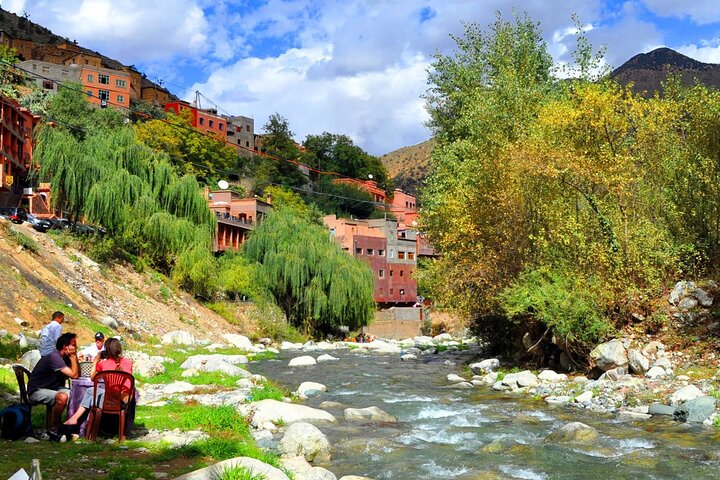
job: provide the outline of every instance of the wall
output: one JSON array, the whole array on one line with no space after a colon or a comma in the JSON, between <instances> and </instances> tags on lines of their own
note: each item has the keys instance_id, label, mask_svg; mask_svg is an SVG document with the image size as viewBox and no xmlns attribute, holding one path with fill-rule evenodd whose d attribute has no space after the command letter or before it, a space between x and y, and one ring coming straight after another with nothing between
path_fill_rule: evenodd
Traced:
<instances>
[{"instance_id":1,"label":"wall","mask_svg":"<svg viewBox=\"0 0 720 480\"><path fill-rule=\"evenodd\" d=\"M378 337L394 339L402 339L420 335L420 328L422 321L422 309L409 307L398 307L376 312L375 319L371 325L362 330L367 334L374 335Z\"/></svg>"}]
</instances>

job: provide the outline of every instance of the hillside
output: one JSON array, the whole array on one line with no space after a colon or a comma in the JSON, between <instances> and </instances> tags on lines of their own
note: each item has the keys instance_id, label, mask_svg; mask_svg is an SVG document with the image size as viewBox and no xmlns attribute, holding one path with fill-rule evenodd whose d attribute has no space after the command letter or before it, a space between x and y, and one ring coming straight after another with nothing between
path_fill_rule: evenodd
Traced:
<instances>
[{"instance_id":1,"label":"hillside","mask_svg":"<svg viewBox=\"0 0 720 480\"><path fill-rule=\"evenodd\" d=\"M158 338L169 331L186 330L198 338L213 340L223 333L249 333L247 328L231 325L224 319L197 302L187 294L174 288L168 280L154 272L139 274L132 266L120 264L109 267L97 264L70 245L63 245L69 241L67 237L35 232L28 224L14 225L0 218L0 282L4 286L0 292L0 328L12 335L22 333L32 336L46 324L54 310L63 310L66 314L65 330L78 333L80 344L90 344L94 332L100 330L130 339L145 341L150 337ZM37 253L21 246L28 238L38 246ZM112 324L111 318L119 324L116 329L103 324ZM14 232L21 234L19 241Z\"/></svg>"},{"instance_id":2,"label":"hillside","mask_svg":"<svg viewBox=\"0 0 720 480\"><path fill-rule=\"evenodd\" d=\"M387 169L389 177L393 179L397 188L413 195L417 195L419 187L428 174L430 166L430 159L434 143L434 139L431 139L413 146L404 147L384 155L380 157L383 164Z\"/></svg>"},{"instance_id":3,"label":"hillside","mask_svg":"<svg viewBox=\"0 0 720 480\"><path fill-rule=\"evenodd\" d=\"M659 48L650 52L636 55L612 72L611 77L623 86L633 82L633 91L640 93L646 92L650 96L662 90L662 83L668 76L668 72L676 72L680 73L682 84L691 85L696 82L716 88L720 87L720 65L700 62L668 48Z\"/></svg>"}]
</instances>

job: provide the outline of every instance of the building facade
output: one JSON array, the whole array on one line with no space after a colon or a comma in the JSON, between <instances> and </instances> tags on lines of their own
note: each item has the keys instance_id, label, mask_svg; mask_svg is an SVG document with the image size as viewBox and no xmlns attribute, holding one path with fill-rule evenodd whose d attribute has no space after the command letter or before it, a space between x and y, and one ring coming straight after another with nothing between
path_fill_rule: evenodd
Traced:
<instances>
[{"instance_id":1,"label":"building facade","mask_svg":"<svg viewBox=\"0 0 720 480\"><path fill-rule=\"evenodd\" d=\"M39 118L10 98L0 95L0 191L4 197L21 194L23 188L26 184L27 173L32 159L32 135L34 127Z\"/></svg>"},{"instance_id":2,"label":"building facade","mask_svg":"<svg viewBox=\"0 0 720 480\"><path fill-rule=\"evenodd\" d=\"M210 109L200 109L190 103L182 101L176 101L165 104L164 108L166 112L173 112L178 115L183 111L187 110L191 112L191 124L196 129L205 132L213 133L224 141L227 141L227 133L228 121L223 117L218 115L216 110Z\"/></svg>"},{"instance_id":3,"label":"building facade","mask_svg":"<svg viewBox=\"0 0 720 480\"><path fill-rule=\"evenodd\" d=\"M228 123L227 138L230 143L237 146L240 154L244 156L251 156L256 149L254 127L254 119L242 116L231 116L227 118Z\"/></svg>"},{"instance_id":4,"label":"building facade","mask_svg":"<svg viewBox=\"0 0 720 480\"><path fill-rule=\"evenodd\" d=\"M238 250L245 241L252 230L263 221L264 217L272 211L272 205L256 198L242 198L238 193L227 190L208 192L208 200L210 209L215 213L217 221L217 231L214 251L221 252L229 249Z\"/></svg>"},{"instance_id":5,"label":"building facade","mask_svg":"<svg viewBox=\"0 0 720 480\"><path fill-rule=\"evenodd\" d=\"M41 88L56 93L62 83L67 82L71 82L80 83L80 69L76 66L66 66L38 60L26 60L17 63L25 72L28 78L36 83Z\"/></svg>"},{"instance_id":6,"label":"building facade","mask_svg":"<svg viewBox=\"0 0 720 480\"><path fill-rule=\"evenodd\" d=\"M109 106L128 109L130 108L131 89L131 77L129 73L122 71L114 70L106 68L85 65L81 67L81 72L80 79L84 90L88 97L89 102L102 107Z\"/></svg>"}]
</instances>

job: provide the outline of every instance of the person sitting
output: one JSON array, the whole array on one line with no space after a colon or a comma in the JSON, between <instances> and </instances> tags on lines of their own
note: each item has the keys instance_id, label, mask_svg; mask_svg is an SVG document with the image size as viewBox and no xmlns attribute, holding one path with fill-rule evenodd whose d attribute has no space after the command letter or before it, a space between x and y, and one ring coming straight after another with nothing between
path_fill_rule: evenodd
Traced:
<instances>
[{"instance_id":1,"label":"person sitting","mask_svg":"<svg viewBox=\"0 0 720 480\"><path fill-rule=\"evenodd\" d=\"M93 344L89 346L82 350L81 354L83 359L90 361L94 360L96 356L100 353L100 351L104 350L105 336L102 332L97 332L95 335L95 340Z\"/></svg>"},{"instance_id":2,"label":"person sitting","mask_svg":"<svg viewBox=\"0 0 720 480\"><path fill-rule=\"evenodd\" d=\"M63 312L59 311L55 311L52 315L51 322L44 326L40 333L41 340L40 345L40 353L42 357L47 356L55 350L56 343L62 332L62 326L65 316Z\"/></svg>"},{"instance_id":3,"label":"person sitting","mask_svg":"<svg viewBox=\"0 0 720 480\"><path fill-rule=\"evenodd\" d=\"M98 372L113 370L120 370L128 373L132 373L132 362L123 356L122 350L122 346L119 340L115 338L110 338L105 343L104 355L99 355L94 358L90 378L94 379ZM93 401L93 389L89 389L85 393L76 412L71 417L66 420L65 425L77 425L79 420L86 411L92 407ZM103 386L99 384L97 390L97 405L102 406L105 391ZM122 386L121 394L129 394L130 384ZM101 361L100 356L106 357Z\"/></svg>"},{"instance_id":4,"label":"person sitting","mask_svg":"<svg viewBox=\"0 0 720 480\"><path fill-rule=\"evenodd\" d=\"M27 387L29 398L32 402L40 403L53 406L50 428L47 434L48 438L55 441L60 440L57 433L62 414L68 402L69 391L65 386L66 380L78 378L79 374L79 365L77 356L76 337L75 333L64 333L57 339L55 350L38 361L31 373Z\"/></svg>"}]
</instances>

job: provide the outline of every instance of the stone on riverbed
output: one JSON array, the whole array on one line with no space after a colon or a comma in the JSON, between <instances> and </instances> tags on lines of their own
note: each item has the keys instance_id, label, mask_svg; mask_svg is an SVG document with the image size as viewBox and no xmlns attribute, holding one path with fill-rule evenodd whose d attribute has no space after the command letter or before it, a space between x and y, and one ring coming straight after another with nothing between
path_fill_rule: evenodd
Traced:
<instances>
[{"instance_id":1,"label":"stone on riverbed","mask_svg":"<svg viewBox=\"0 0 720 480\"><path fill-rule=\"evenodd\" d=\"M344 410L344 416L346 420L354 420L380 422L397 422L396 417L388 414L376 406L370 406L372 407L360 408L348 408Z\"/></svg>"},{"instance_id":2,"label":"stone on riverbed","mask_svg":"<svg viewBox=\"0 0 720 480\"><path fill-rule=\"evenodd\" d=\"M239 406L238 409L242 415L250 415L250 422L256 428L264 423L269 422L276 424L282 422L286 424L290 424L298 422L321 423L328 422L332 423L336 422L336 418L331 414L323 410L313 408L302 405L287 403L270 399L266 399L256 402Z\"/></svg>"},{"instance_id":3,"label":"stone on riverbed","mask_svg":"<svg viewBox=\"0 0 720 480\"><path fill-rule=\"evenodd\" d=\"M406 353L400 357L401 361L408 361L417 360L417 355L413 354L408 354Z\"/></svg>"},{"instance_id":4,"label":"stone on riverbed","mask_svg":"<svg viewBox=\"0 0 720 480\"><path fill-rule=\"evenodd\" d=\"M236 458L225 460L216 464L179 476L174 480L214 480L222 477L223 472L227 469L242 467L250 471L253 476L259 476L267 480L289 480L286 474L281 470L258 460L247 457L236 457Z\"/></svg>"},{"instance_id":5,"label":"stone on riverbed","mask_svg":"<svg viewBox=\"0 0 720 480\"><path fill-rule=\"evenodd\" d=\"M645 377L649 379L657 379L665 376L666 374L665 370L661 367L657 366L653 366L655 367L651 367L645 374Z\"/></svg>"},{"instance_id":6,"label":"stone on riverbed","mask_svg":"<svg viewBox=\"0 0 720 480\"><path fill-rule=\"evenodd\" d=\"M705 395L699 388L694 385L688 385L681 388L674 393L670 397L670 403L674 405L688 401Z\"/></svg>"},{"instance_id":7,"label":"stone on riverbed","mask_svg":"<svg viewBox=\"0 0 720 480\"><path fill-rule=\"evenodd\" d=\"M537 376L528 370L522 372L508 374L501 380L502 384L507 386L511 388L511 389L527 387L533 387L539 384Z\"/></svg>"},{"instance_id":8,"label":"stone on riverbed","mask_svg":"<svg viewBox=\"0 0 720 480\"><path fill-rule=\"evenodd\" d=\"M301 456L296 456L294 457L283 457L280 461L283 467L288 471L292 472L295 480L337 480L337 477L331 472L321 467L313 467Z\"/></svg>"},{"instance_id":9,"label":"stone on riverbed","mask_svg":"<svg viewBox=\"0 0 720 480\"><path fill-rule=\"evenodd\" d=\"M456 374L448 374L446 378L448 382L455 383L460 382L464 382L467 380L466 379Z\"/></svg>"},{"instance_id":10,"label":"stone on riverbed","mask_svg":"<svg viewBox=\"0 0 720 480\"><path fill-rule=\"evenodd\" d=\"M235 347L248 352L252 352L257 351L248 337L241 335L228 333L221 336L227 341L227 342Z\"/></svg>"},{"instance_id":11,"label":"stone on riverbed","mask_svg":"<svg viewBox=\"0 0 720 480\"><path fill-rule=\"evenodd\" d=\"M559 381L567 381L568 379L567 374L559 374L552 370L544 370L538 375L538 379L544 381L556 382Z\"/></svg>"},{"instance_id":12,"label":"stone on riverbed","mask_svg":"<svg viewBox=\"0 0 720 480\"><path fill-rule=\"evenodd\" d=\"M590 445L596 444L599 439L599 434L597 430L587 425L580 422L572 422L563 426L549 435L546 440L554 442Z\"/></svg>"},{"instance_id":13,"label":"stone on riverbed","mask_svg":"<svg viewBox=\"0 0 720 480\"><path fill-rule=\"evenodd\" d=\"M500 364L498 359L493 358L491 359L486 359L479 362L470 364L469 367L472 370L474 374L477 374L493 372L499 368Z\"/></svg>"},{"instance_id":14,"label":"stone on riverbed","mask_svg":"<svg viewBox=\"0 0 720 480\"><path fill-rule=\"evenodd\" d=\"M569 403L572 398L573 397L571 397L567 395L562 395L560 396L549 396L544 399L547 404L552 405L561 405Z\"/></svg>"},{"instance_id":15,"label":"stone on riverbed","mask_svg":"<svg viewBox=\"0 0 720 480\"><path fill-rule=\"evenodd\" d=\"M675 410L676 408L672 406L665 405L658 403L652 403L648 408L648 414L655 415L666 415L670 416L674 415Z\"/></svg>"},{"instance_id":16,"label":"stone on riverbed","mask_svg":"<svg viewBox=\"0 0 720 480\"><path fill-rule=\"evenodd\" d=\"M315 426L306 422L299 422L291 425L287 428L279 445L280 452L284 455L289 456L302 456L309 462L317 461L322 462L330 460L330 445L326 436Z\"/></svg>"},{"instance_id":17,"label":"stone on riverbed","mask_svg":"<svg viewBox=\"0 0 720 480\"><path fill-rule=\"evenodd\" d=\"M301 357L296 357L290 360L288 364L289 367L304 366L312 366L317 364L317 361L311 356L299 356Z\"/></svg>"},{"instance_id":18,"label":"stone on riverbed","mask_svg":"<svg viewBox=\"0 0 720 480\"><path fill-rule=\"evenodd\" d=\"M629 367L631 371L635 373L640 375L644 375L648 371L650 367L650 363L648 358L643 355L639 350L633 349L628 350L628 357Z\"/></svg>"},{"instance_id":19,"label":"stone on riverbed","mask_svg":"<svg viewBox=\"0 0 720 480\"><path fill-rule=\"evenodd\" d=\"M320 355L317 359L317 362L320 363L326 362L339 361L340 359L328 354L322 354L324 355Z\"/></svg>"},{"instance_id":20,"label":"stone on riverbed","mask_svg":"<svg viewBox=\"0 0 720 480\"><path fill-rule=\"evenodd\" d=\"M369 477L352 475L347 475L349 476L344 476L339 479L340 480L373 480L373 479Z\"/></svg>"},{"instance_id":21,"label":"stone on riverbed","mask_svg":"<svg viewBox=\"0 0 720 480\"><path fill-rule=\"evenodd\" d=\"M598 345L591 351L590 356L597 367L604 371L606 371L618 367L624 367L628 365L628 356L623 344L619 339L615 339L602 343Z\"/></svg>"},{"instance_id":22,"label":"stone on riverbed","mask_svg":"<svg viewBox=\"0 0 720 480\"><path fill-rule=\"evenodd\" d=\"M681 422L694 423L701 423L708 419L715 411L716 401L714 397L707 396L703 396L688 401L676 408L673 416L674 420Z\"/></svg>"},{"instance_id":23,"label":"stone on riverbed","mask_svg":"<svg viewBox=\"0 0 720 480\"><path fill-rule=\"evenodd\" d=\"M302 382L298 388L297 393L300 398L305 399L309 396L321 392L326 392L328 388L324 385L319 383L313 382Z\"/></svg>"},{"instance_id":24,"label":"stone on riverbed","mask_svg":"<svg viewBox=\"0 0 720 480\"><path fill-rule=\"evenodd\" d=\"M194 355L187 358L181 365L181 369L188 369L193 368L198 370L211 371L203 366L212 361L215 362L223 362L232 365L247 364L248 360L247 356L243 355L204 354L200 355Z\"/></svg>"}]
</instances>

